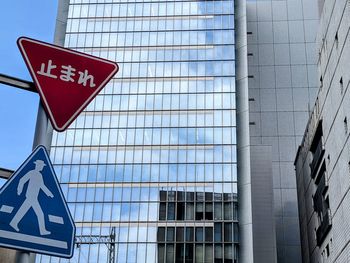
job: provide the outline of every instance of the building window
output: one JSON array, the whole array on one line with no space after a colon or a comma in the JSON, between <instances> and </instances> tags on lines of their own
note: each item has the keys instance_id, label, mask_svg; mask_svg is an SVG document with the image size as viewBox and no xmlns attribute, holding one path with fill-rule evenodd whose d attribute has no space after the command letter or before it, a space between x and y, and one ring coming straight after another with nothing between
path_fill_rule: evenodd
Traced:
<instances>
[{"instance_id":1,"label":"building window","mask_svg":"<svg viewBox=\"0 0 350 263\"><path fill-rule=\"evenodd\" d=\"M159 220L166 220L166 204L165 202L161 202L160 204L159 213Z\"/></svg>"},{"instance_id":2,"label":"building window","mask_svg":"<svg viewBox=\"0 0 350 263\"><path fill-rule=\"evenodd\" d=\"M329 245L328 243L325 249L327 259L330 255L330 252Z\"/></svg>"},{"instance_id":3,"label":"building window","mask_svg":"<svg viewBox=\"0 0 350 263\"><path fill-rule=\"evenodd\" d=\"M339 81L340 91L343 96L344 89L343 82L343 78L341 77Z\"/></svg>"},{"instance_id":4,"label":"building window","mask_svg":"<svg viewBox=\"0 0 350 263\"><path fill-rule=\"evenodd\" d=\"M203 203L197 203L196 206L196 218L194 219L198 220L202 220L204 219L203 212Z\"/></svg>"},{"instance_id":5,"label":"building window","mask_svg":"<svg viewBox=\"0 0 350 263\"><path fill-rule=\"evenodd\" d=\"M347 117L345 117L344 120L344 129L346 135L348 132L348 128Z\"/></svg>"},{"instance_id":6,"label":"building window","mask_svg":"<svg viewBox=\"0 0 350 263\"><path fill-rule=\"evenodd\" d=\"M183 242L184 240L184 227L177 227L176 230L176 241L179 242Z\"/></svg>"},{"instance_id":7,"label":"building window","mask_svg":"<svg viewBox=\"0 0 350 263\"><path fill-rule=\"evenodd\" d=\"M187 227L186 230L186 241L189 242L193 241L194 239L194 228L192 227Z\"/></svg>"},{"instance_id":8,"label":"building window","mask_svg":"<svg viewBox=\"0 0 350 263\"><path fill-rule=\"evenodd\" d=\"M213 204L211 203L205 203L205 219L208 220L213 220Z\"/></svg>"},{"instance_id":9,"label":"building window","mask_svg":"<svg viewBox=\"0 0 350 263\"><path fill-rule=\"evenodd\" d=\"M323 134L322 121L320 121L315 132L315 134L310 147L310 151L312 154L313 158L310 164L312 178L315 178L319 165L321 164L324 157L325 149L324 150L323 139Z\"/></svg>"},{"instance_id":10,"label":"building window","mask_svg":"<svg viewBox=\"0 0 350 263\"><path fill-rule=\"evenodd\" d=\"M217 242L222 242L222 224L220 223L215 223L214 226L214 241Z\"/></svg>"},{"instance_id":11,"label":"building window","mask_svg":"<svg viewBox=\"0 0 350 263\"><path fill-rule=\"evenodd\" d=\"M204 237L203 232L203 228L201 227L197 227L195 228L196 232L196 242L203 242L204 240L203 235Z\"/></svg>"},{"instance_id":12,"label":"building window","mask_svg":"<svg viewBox=\"0 0 350 263\"><path fill-rule=\"evenodd\" d=\"M175 203L173 202L169 202L168 204L167 219L168 220L175 220Z\"/></svg>"},{"instance_id":13,"label":"building window","mask_svg":"<svg viewBox=\"0 0 350 263\"><path fill-rule=\"evenodd\" d=\"M213 228L211 227L205 227L205 241L208 242L212 242L213 240Z\"/></svg>"},{"instance_id":14,"label":"building window","mask_svg":"<svg viewBox=\"0 0 350 263\"><path fill-rule=\"evenodd\" d=\"M335 43L337 49L339 44L338 34L338 30L335 35Z\"/></svg>"},{"instance_id":15,"label":"building window","mask_svg":"<svg viewBox=\"0 0 350 263\"><path fill-rule=\"evenodd\" d=\"M175 238L175 228L173 227L168 227L167 230L167 241L173 241L175 240L174 236Z\"/></svg>"},{"instance_id":16,"label":"building window","mask_svg":"<svg viewBox=\"0 0 350 263\"><path fill-rule=\"evenodd\" d=\"M177 205L177 212L176 219L179 220L184 220L185 218L185 202L178 202Z\"/></svg>"},{"instance_id":17,"label":"building window","mask_svg":"<svg viewBox=\"0 0 350 263\"><path fill-rule=\"evenodd\" d=\"M159 227L157 233L157 238L158 242L164 242L165 240L165 228L163 227Z\"/></svg>"}]
</instances>

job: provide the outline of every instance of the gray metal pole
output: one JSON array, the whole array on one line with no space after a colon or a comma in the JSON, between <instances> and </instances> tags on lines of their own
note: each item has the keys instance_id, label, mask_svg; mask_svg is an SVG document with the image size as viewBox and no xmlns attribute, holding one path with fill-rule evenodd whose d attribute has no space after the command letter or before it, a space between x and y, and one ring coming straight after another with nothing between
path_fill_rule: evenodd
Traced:
<instances>
[{"instance_id":1,"label":"gray metal pole","mask_svg":"<svg viewBox=\"0 0 350 263\"><path fill-rule=\"evenodd\" d=\"M45 146L48 152L50 151L51 142L53 133L53 129L44 109L41 102L39 104L37 118L35 133L33 143L33 149L37 148L36 147L36 146L41 145ZM36 254L22 251L17 251L16 254L16 258L15 263L34 263L35 261Z\"/></svg>"},{"instance_id":2,"label":"gray metal pole","mask_svg":"<svg viewBox=\"0 0 350 263\"><path fill-rule=\"evenodd\" d=\"M50 151L51 141L52 139L53 129L44 109L40 101L39 105L35 133L33 143L33 150L36 146L41 145L45 146L48 152ZM36 90L33 82L28 81L9 76L0 73L0 83L12 86L32 92L36 92ZM31 253L22 251L16 251L14 262L17 263L35 263L35 253Z\"/></svg>"},{"instance_id":3,"label":"gray metal pole","mask_svg":"<svg viewBox=\"0 0 350 263\"><path fill-rule=\"evenodd\" d=\"M15 259L15 263L24 263L31 262L31 263L35 262L35 258L36 254L35 253L31 253L18 251L16 253Z\"/></svg>"},{"instance_id":4,"label":"gray metal pole","mask_svg":"<svg viewBox=\"0 0 350 263\"><path fill-rule=\"evenodd\" d=\"M50 152L51 142L53 133L53 129L51 124L41 103L40 102L38 110L36 126L33 144L33 149L37 147L35 146L41 145L45 146L48 152Z\"/></svg>"}]
</instances>

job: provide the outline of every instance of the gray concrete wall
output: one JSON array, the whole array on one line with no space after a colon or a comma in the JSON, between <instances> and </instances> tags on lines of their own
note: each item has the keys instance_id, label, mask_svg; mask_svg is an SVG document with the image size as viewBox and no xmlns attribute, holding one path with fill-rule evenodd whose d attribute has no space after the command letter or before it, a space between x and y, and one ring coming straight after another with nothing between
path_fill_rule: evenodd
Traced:
<instances>
[{"instance_id":1,"label":"gray concrete wall","mask_svg":"<svg viewBox=\"0 0 350 263\"><path fill-rule=\"evenodd\" d=\"M318 89L316 62L317 64L316 35L318 24L318 0L255 0L247 2L248 59L250 112L250 134L251 144L272 145L272 163L274 206L278 262L283 263L289 262L296 263L301 262L301 255L297 203L296 184L293 164L298 145L300 144L309 115L309 111L314 103Z\"/></svg>"},{"instance_id":2,"label":"gray concrete wall","mask_svg":"<svg viewBox=\"0 0 350 263\"><path fill-rule=\"evenodd\" d=\"M271 159L272 157L271 146L258 145L258 146L250 145L251 159L252 197L252 212L253 230L254 258L256 263L273 263L277 262L275 230L273 211L272 171L272 163Z\"/></svg>"}]
</instances>

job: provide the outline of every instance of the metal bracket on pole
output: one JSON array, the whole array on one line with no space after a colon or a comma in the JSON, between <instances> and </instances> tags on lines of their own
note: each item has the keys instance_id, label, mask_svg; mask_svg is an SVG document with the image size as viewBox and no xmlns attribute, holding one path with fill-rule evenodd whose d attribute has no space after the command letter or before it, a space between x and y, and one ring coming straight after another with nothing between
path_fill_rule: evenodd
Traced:
<instances>
[{"instance_id":1,"label":"metal bracket on pole","mask_svg":"<svg viewBox=\"0 0 350 263\"><path fill-rule=\"evenodd\" d=\"M37 91L33 82L28 81L17 78L3 74L0 73L0 83L8 85L22 89L28 91L37 93Z\"/></svg>"}]
</instances>

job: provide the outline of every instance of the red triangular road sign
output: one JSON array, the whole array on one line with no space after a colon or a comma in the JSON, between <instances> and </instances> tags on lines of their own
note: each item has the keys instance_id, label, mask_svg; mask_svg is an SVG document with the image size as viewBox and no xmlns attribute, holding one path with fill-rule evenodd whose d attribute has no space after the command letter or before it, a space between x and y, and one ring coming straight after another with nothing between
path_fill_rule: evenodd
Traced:
<instances>
[{"instance_id":1,"label":"red triangular road sign","mask_svg":"<svg viewBox=\"0 0 350 263\"><path fill-rule=\"evenodd\" d=\"M55 130L60 131L64 131L69 125L101 90L118 71L118 65L114 62L79 52L25 37L18 38L17 43L22 54L39 93L43 104Z\"/></svg>"}]
</instances>

